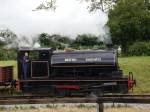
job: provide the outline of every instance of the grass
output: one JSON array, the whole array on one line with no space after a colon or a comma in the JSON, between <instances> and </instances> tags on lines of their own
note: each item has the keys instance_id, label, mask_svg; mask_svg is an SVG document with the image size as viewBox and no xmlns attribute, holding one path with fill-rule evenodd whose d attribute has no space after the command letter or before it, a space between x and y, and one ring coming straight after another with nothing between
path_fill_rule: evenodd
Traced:
<instances>
[{"instance_id":1,"label":"grass","mask_svg":"<svg viewBox=\"0 0 150 112\"><path fill-rule=\"evenodd\" d=\"M129 71L133 72L135 78L137 82L137 86L134 91L134 93L150 93L150 56L145 56L140 57L127 57L119 58L119 64L121 69L123 70L124 74L126 74L127 75ZM13 65L14 67L14 77L16 80L17 76L17 65L16 61L0 61L0 66Z\"/></svg>"},{"instance_id":2,"label":"grass","mask_svg":"<svg viewBox=\"0 0 150 112\"><path fill-rule=\"evenodd\" d=\"M129 71L133 72L135 78L137 82L137 86L134 91L134 93L150 93L150 58L149 56L145 57L144 56L142 57L129 57L119 58L119 61L121 69L124 71L124 74L128 74L128 72L131 72Z\"/></svg>"}]
</instances>

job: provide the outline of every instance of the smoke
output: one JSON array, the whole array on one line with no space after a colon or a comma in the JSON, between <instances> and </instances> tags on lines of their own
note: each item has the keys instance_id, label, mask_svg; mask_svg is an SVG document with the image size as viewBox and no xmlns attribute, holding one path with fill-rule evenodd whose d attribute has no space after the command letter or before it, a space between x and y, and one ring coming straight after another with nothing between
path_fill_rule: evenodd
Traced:
<instances>
[{"instance_id":1,"label":"smoke","mask_svg":"<svg viewBox=\"0 0 150 112\"><path fill-rule=\"evenodd\" d=\"M0 37L0 42L5 43L5 41L6 41L4 37Z\"/></svg>"},{"instance_id":2,"label":"smoke","mask_svg":"<svg viewBox=\"0 0 150 112\"><path fill-rule=\"evenodd\" d=\"M6 0L4 1L0 1L0 14L1 12L0 19L0 25L2 24L14 31L18 38L17 40L14 40L14 44L8 46L31 46L29 47L35 46L39 46L37 42L33 41L36 37L36 35L44 32L50 34L56 34L65 35L69 37L74 38L79 34L90 34L94 35L99 36L101 40L104 38L105 43L111 43L110 35L109 32L109 28L106 28L105 25L108 19L107 14L99 10L100 11L96 11L93 13L89 13L87 7L88 4L84 3L79 3L79 1L75 0L63 0L57 0L56 7L56 11L54 12L47 10L33 11L34 8L40 4L42 0L37 0L39 1L33 0L17 0L9 1L11 0ZM25 36L27 39L23 38Z\"/></svg>"},{"instance_id":3,"label":"smoke","mask_svg":"<svg viewBox=\"0 0 150 112\"><path fill-rule=\"evenodd\" d=\"M21 36L18 38L17 39L14 43L18 43L15 45L18 45L13 47L36 47L36 48L40 47L40 45L38 41L37 37L33 37L29 38L30 37L22 36L21 38Z\"/></svg>"},{"instance_id":4,"label":"smoke","mask_svg":"<svg viewBox=\"0 0 150 112\"><path fill-rule=\"evenodd\" d=\"M110 32L110 28L106 25L103 27L104 33L102 36L103 38L103 42L106 44L112 44L111 36Z\"/></svg>"},{"instance_id":5,"label":"smoke","mask_svg":"<svg viewBox=\"0 0 150 112\"><path fill-rule=\"evenodd\" d=\"M101 12L102 11L97 11L93 13L89 13L87 6L89 4L83 3L79 3L79 1L75 0L57 0L55 13L50 10L46 10L34 11L32 10L41 3L41 0L17 0L9 1L11 0L7 0L3 1L0 1L0 14L1 12L0 19L0 24L3 24L14 31L17 35L23 35L28 37L45 32L51 34L57 34L66 35L72 38L74 38L79 34L84 34L88 33L99 36L103 30L102 27L104 22L105 24L106 22L107 17L106 17L105 13Z\"/></svg>"},{"instance_id":6,"label":"smoke","mask_svg":"<svg viewBox=\"0 0 150 112\"><path fill-rule=\"evenodd\" d=\"M39 43L37 41L33 46L34 48L38 48L41 47Z\"/></svg>"},{"instance_id":7,"label":"smoke","mask_svg":"<svg viewBox=\"0 0 150 112\"><path fill-rule=\"evenodd\" d=\"M4 36L2 37L1 35L0 40L0 45L2 45L4 49L5 48L9 48L7 49L12 48L27 47L37 47L35 48L40 47L40 45L38 41L37 37L28 38L28 37L23 36L19 36L19 37L16 35L15 34L11 35L9 34L13 32L9 32L11 31L7 29L5 31L3 28L3 33L4 31L3 35L1 31L0 30L0 34Z\"/></svg>"},{"instance_id":8,"label":"smoke","mask_svg":"<svg viewBox=\"0 0 150 112\"><path fill-rule=\"evenodd\" d=\"M31 37L31 38L24 36L18 36L14 33L15 32L11 30L4 25L1 25L0 28L0 45L1 45L5 48L10 48L25 47L39 47L38 43L36 42L38 42L36 37Z\"/></svg>"}]
</instances>

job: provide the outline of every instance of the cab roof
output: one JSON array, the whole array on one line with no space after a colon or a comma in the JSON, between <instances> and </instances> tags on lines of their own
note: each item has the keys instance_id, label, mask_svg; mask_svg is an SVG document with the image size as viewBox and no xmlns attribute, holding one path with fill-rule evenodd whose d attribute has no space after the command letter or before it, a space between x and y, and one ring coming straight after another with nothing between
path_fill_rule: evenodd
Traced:
<instances>
[{"instance_id":1,"label":"cab roof","mask_svg":"<svg viewBox=\"0 0 150 112\"><path fill-rule=\"evenodd\" d=\"M18 51L38 51L45 50L49 51L53 49L51 48L33 48L29 47L31 48L27 47L21 47L23 48L19 48Z\"/></svg>"}]
</instances>

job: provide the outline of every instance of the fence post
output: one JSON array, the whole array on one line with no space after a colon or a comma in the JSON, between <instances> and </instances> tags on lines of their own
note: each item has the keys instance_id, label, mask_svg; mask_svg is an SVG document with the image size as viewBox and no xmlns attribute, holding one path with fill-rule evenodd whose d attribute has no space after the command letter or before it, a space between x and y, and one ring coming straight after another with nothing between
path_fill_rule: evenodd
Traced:
<instances>
[{"instance_id":1,"label":"fence post","mask_svg":"<svg viewBox=\"0 0 150 112\"><path fill-rule=\"evenodd\" d=\"M97 102L97 112L104 112L104 104L101 102Z\"/></svg>"}]
</instances>

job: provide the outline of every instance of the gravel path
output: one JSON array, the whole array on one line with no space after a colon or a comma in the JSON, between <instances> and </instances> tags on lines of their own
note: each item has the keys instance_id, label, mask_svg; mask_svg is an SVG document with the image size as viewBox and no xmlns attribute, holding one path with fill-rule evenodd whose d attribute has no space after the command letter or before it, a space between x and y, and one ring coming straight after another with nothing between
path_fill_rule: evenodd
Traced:
<instances>
[{"instance_id":1,"label":"gravel path","mask_svg":"<svg viewBox=\"0 0 150 112\"><path fill-rule=\"evenodd\" d=\"M75 104L69 103L71 104L38 104L32 105L28 104L24 105L1 105L0 108L0 112L96 112L96 104ZM114 106L111 102L110 104L104 104L105 110L104 112L150 112L150 104L131 104L115 103Z\"/></svg>"}]
</instances>

